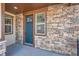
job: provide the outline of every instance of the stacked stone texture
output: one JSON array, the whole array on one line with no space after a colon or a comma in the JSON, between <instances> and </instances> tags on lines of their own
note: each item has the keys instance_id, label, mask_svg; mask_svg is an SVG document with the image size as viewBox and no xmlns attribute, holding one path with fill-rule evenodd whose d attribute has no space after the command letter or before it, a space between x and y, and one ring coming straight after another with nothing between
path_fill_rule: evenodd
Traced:
<instances>
[{"instance_id":1,"label":"stacked stone texture","mask_svg":"<svg viewBox=\"0 0 79 59\"><path fill-rule=\"evenodd\" d=\"M69 6L65 4L60 4L58 5L53 5L48 7L47 16L47 36L35 36L35 46L39 48L47 50L52 51L63 54L72 55L77 55L77 40L79 36L79 5L73 5Z\"/></svg>"}]
</instances>

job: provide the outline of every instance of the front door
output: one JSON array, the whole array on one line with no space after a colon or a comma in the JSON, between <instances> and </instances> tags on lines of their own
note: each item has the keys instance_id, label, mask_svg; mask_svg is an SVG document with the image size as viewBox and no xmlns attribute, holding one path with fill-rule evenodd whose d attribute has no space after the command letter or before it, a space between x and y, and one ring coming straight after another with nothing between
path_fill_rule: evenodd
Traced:
<instances>
[{"instance_id":1,"label":"front door","mask_svg":"<svg viewBox=\"0 0 79 59\"><path fill-rule=\"evenodd\" d=\"M33 30L32 23L33 19L32 21L32 15L30 16L26 16L26 40L25 40L27 45L32 45L33 43Z\"/></svg>"}]
</instances>

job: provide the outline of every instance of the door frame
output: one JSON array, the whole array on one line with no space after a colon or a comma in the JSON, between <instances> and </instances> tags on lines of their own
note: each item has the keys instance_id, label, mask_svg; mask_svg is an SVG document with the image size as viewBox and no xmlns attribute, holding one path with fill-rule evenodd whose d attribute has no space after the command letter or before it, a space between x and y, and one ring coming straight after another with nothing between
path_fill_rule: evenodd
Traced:
<instances>
[{"instance_id":1,"label":"door frame","mask_svg":"<svg viewBox=\"0 0 79 59\"><path fill-rule=\"evenodd\" d=\"M32 33L33 31L32 36L32 44L33 46L31 47L35 47L34 36L34 15L32 14L28 14L30 15L23 15L23 26L24 24L23 28L24 26L23 31L23 43L25 46L26 36L26 17L28 16L32 16Z\"/></svg>"}]
</instances>

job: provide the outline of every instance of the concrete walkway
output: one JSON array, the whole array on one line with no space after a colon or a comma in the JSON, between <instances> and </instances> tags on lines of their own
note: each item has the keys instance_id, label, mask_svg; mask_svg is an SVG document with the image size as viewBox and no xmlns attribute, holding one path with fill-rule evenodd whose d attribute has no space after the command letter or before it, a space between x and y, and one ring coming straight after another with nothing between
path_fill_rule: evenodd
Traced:
<instances>
[{"instance_id":1,"label":"concrete walkway","mask_svg":"<svg viewBox=\"0 0 79 59\"><path fill-rule=\"evenodd\" d=\"M15 45L12 45L8 47L7 46L7 50L6 55L9 56L63 56L65 55L55 53L55 52L48 51L36 48L31 47L24 45L23 46L18 44L13 44Z\"/></svg>"}]
</instances>

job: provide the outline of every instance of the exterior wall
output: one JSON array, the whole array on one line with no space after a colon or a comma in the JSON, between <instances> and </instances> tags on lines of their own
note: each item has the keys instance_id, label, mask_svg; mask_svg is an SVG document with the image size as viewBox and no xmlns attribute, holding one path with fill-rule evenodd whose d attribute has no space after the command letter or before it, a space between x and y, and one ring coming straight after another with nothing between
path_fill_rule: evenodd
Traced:
<instances>
[{"instance_id":1,"label":"exterior wall","mask_svg":"<svg viewBox=\"0 0 79 59\"><path fill-rule=\"evenodd\" d=\"M59 4L61 5L56 5L50 6L48 7L47 16L47 36L43 37L45 36L35 36L35 39L36 43L35 41L36 45L35 43L36 47L37 47L51 51L55 51L55 52L64 54L73 55L77 55L77 39L79 36L79 5L68 6L63 4Z\"/></svg>"},{"instance_id":2,"label":"exterior wall","mask_svg":"<svg viewBox=\"0 0 79 59\"><path fill-rule=\"evenodd\" d=\"M16 15L16 35L17 43L21 43L22 45L23 41L23 14L20 14Z\"/></svg>"},{"instance_id":3,"label":"exterior wall","mask_svg":"<svg viewBox=\"0 0 79 59\"><path fill-rule=\"evenodd\" d=\"M78 22L79 15L78 17L79 10L78 12L79 8L79 5L75 5L67 7L69 6L61 4L60 5L56 5L50 6L48 7L47 16L47 35L48 36L44 37L35 36L36 40L36 44L37 46L35 47L39 47L47 50L47 49L51 51L54 51L60 53L72 55L77 55L77 38L79 34L79 29L78 31L79 25L79 20Z\"/></svg>"},{"instance_id":4,"label":"exterior wall","mask_svg":"<svg viewBox=\"0 0 79 59\"><path fill-rule=\"evenodd\" d=\"M52 5L47 7L47 35L45 36L40 36L34 35L35 47L38 48L47 50L52 51L59 53L70 55L77 55L77 40L79 36L79 5L77 4L78 5L73 5L69 6L65 4L60 4L56 5ZM25 13L26 15L33 14L34 16L35 12L40 11L38 10L36 11L30 11ZM21 26L20 28L22 28Z\"/></svg>"},{"instance_id":5,"label":"exterior wall","mask_svg":"<svg viewBox=\"0 0 79 59\"><path fill-rule=\"evenodd\" d=\"M5 35L5 40L7 41L6 44L8 46L14 44L16 41L16 15L12 14L8 12L5 12L5 14L12 16L13 16L13 34L11 34Z\"/></svg>"}]
</instances>

